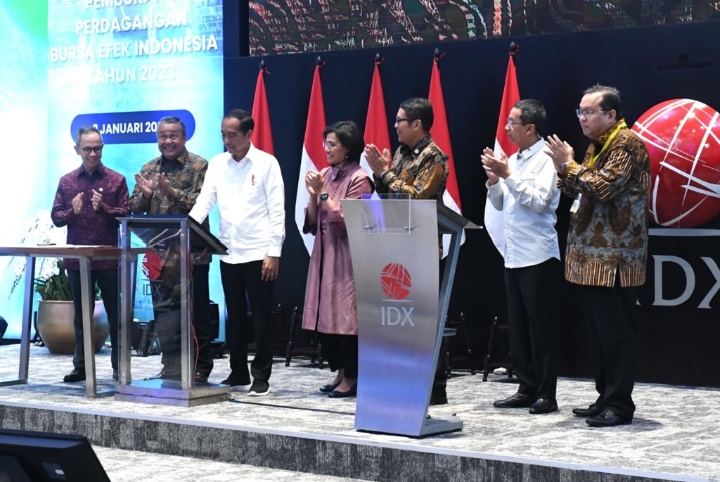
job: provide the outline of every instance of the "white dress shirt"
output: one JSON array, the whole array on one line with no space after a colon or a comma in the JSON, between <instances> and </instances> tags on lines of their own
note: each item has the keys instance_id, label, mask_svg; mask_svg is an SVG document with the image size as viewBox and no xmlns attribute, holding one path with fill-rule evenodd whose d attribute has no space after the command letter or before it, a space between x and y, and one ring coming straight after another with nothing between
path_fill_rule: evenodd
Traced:
<instances>
[{"instance_id":1,"label":"white dress shirt","mask_svg":"<svg viewBox=\"0 0 720 482\"><path fill-rule=\"evenodd\" d=\"M556 210L559 203L560 193L557 187L557 173L552 160L544 151L545 143L542 139L528 148L508 158L509 168L512 174L505 179L500 178L494 186L487 183L488 200L496 210L503 211L504 223L505 249L503 255L506 268L518 268L537 265L553 257L560 260L557 232L554 227L557 221Z\"/></svg>"},{"instance_id":2,"label":"white dress shirt","mask_svg":"<svg viewBox=\"0 0 720 482\"><path fill-rule=\"evenodd\" d=\"M280 257L285 234L284 185L277 158L251 145L247 155L241 161L235 161L228 152L216 155L210 160L201 191L189 215L200 223L205 219L215 204L219 205L220 231L218 238L228 247L228 255L221 257L221 261L232 264L262 260L267 256Z\"/></svg>"}]
</instances>

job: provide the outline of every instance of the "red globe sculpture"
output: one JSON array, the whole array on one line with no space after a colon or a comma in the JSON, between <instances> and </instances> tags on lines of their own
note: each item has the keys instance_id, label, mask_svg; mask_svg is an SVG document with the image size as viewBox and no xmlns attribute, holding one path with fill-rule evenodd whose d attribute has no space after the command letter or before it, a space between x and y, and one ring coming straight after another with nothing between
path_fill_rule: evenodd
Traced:
<instances>
[{"instance_id":1,"label":"red globe sculpture","mask_svg":"<svg viewBox=\"0 0 720 482\"><path fill-rule=\"evenodd\" d=\"M649 151L652 177L651 185L650 210L651 219L657 224L668 227L687 228L703 224L720 214L720 124L718 112L701 102L689 99L673 99L654 106L639 118L632 128L644 141Z\"/></svg>"},{"instance_id":2,"label":"red globe sculpture","mask_svg":"<svg viewBox=\"0 0 720 482\"><path fill-rule=\"evenodd\" d=\"M391 299L396 300L402 300L408 296L412 285L411 277L409 271L402 265L398 263L390 263L383 268L380 279L383 292Z\"/></svg>"}]
</instances>

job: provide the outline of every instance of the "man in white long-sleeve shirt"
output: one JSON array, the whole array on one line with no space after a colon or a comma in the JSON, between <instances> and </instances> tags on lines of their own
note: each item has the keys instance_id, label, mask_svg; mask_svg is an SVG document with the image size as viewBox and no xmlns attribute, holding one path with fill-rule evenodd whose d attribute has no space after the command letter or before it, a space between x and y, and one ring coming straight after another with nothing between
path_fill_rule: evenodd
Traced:
<instances>
[{"instance_id":1,"label":"man in white long-sleeve shirt","mask_svg":"<svg viewBox=\"0 0 720 482\"><path fill-rule=\"evenodd\" d=\"M247 111L234 109L223 118L221 126L222 138L227 152L216 155L210 161L201 192L189 215L201 223L213 207L218 204L220 223L219 239L228 247L228 254L221 258L220 269L227 310L226 341L230 351L231 375L221 383L229 384L236 390L249 390L249 396L267 396L272 365L272 351L270 327L273 285L278 273L282 245L285 234L284 185L279 165L275 157L256 148L250 141L255 122ZM250 303L257 350L249 372L247 363L248 327L246 293Z\"/></svg>"},{"instance_id":2,"label":"man in white long-sleeve shirt","mask_svg":"<svg viewBox=\"0 0 720 482\"><path fill-rule=\"evenodd\" d=\"M500 408L529 408L530 414L543 414L557 411L556 393L557 377L556 359L558 324L557 289L561 274L558 238L555 226L560 193L557 187L557 176L553 161L544 151L545 143L538 133L545 121L546 113L542 103L527 98L516 103L510 113L505 129L511 141L518 146L519 152L508 158L496 155L486 147L481 157L487 176L488 200L496 210L503 211L505 246L504 252L506 296L511 350L514 370L520 382L517 393L506 399L495 401L494 406Z\"/></svg>"}]
</instances>

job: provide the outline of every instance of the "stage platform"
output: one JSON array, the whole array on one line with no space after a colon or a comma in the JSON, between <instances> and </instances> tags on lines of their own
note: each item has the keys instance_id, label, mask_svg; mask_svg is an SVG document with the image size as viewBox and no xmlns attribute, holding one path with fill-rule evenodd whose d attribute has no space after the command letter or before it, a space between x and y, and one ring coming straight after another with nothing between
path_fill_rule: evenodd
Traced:
<instances>
[{"instance_id":1,"label":"stage platform","mask_svg":"<svg viewBox=\"0 0 720 482\"><path fill-rule=\"evenodd\" d=\"M592 381L561 379L558 388L559 414L529 415L526 409L496 410L491 402L514 393L517 386L496 375L483 384L481 375L457 374L448 382L449 405L430 408L430 416L456 414L464 423L463 431L419 439L358 432L353 429L355 399L329 399L316 389L333 378L328 369L319 369L300 358L288 368L278 359L273 368L270 395L256 399L237 392L226 402L189 408L116 401L112 398L86 399L84 383L62 384L62 376L72 368L71 356L52 356L44 348L32 347L29 384L0 387L0 427L85 434L96 446L202 459L362 480L395 481L461 481L592 482L669 480L676 481L720 480L720 390L638 384L633 395L638 408L633 425L603 429L591 428L570 412L573 407L586 406L596 398ZM0 346L0 381L16 377L19 345ZM160 357L133 358L133 372L136 377L149 376L160 370ZM99 388L112 387L108 348L97 356ZM219 382L229 373L228 359L218 359L210 382Z\"/></svg>"}]
</instances>

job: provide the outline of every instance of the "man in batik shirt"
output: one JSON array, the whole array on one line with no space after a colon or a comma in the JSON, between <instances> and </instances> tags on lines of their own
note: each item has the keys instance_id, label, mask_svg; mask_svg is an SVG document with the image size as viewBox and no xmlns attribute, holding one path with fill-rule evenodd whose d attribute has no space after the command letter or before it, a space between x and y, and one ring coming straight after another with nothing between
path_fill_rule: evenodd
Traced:
<instances>
[{"instance_id":1,"label":"man in batik shirt","mask_svg":"<svg viewBox=\"0 0 720 482\"><path fill-rule=\"evenodd\" d=\"M82 158L82 165L60 179L54 200L51 215L54 224L59 227L67 226L67 243L73 245L98 245L117 246L118 228L117 218L128 214L128 187L124 176L106 167L102 162L103 139L96 127L81 127L76 136L75 152ZM110 328L111 350L111 362L113 370L113 378L117 381L118 345L118 260L95 260L90 263L90 287L99 286ZM76 382L86 380L82 315L81 284L78 259L66 259L64 265L67 271L75 309L75 348L73 360L74 369L64 377L64 382ZM92 292L90 312L94 310L94 297Z\"/></svg>"},{"instance_id":2,"label":"man in batik shirt","mask_svg":"<svg viewBox=\"0 0 720 482\"><path fill-rule=\"evenodd\" d=\"M194 205L203 185L208 162L200 156L186 150L187 132L184 124L178 117L165 117L158 122L157 137L161 156L150 161L143 166L140 173L135 175L136 184L129 202L130 210L134 213L145 213L153 215L178 214L188 214ZM180 366L180 314L176 300L172 299L176 284L180 282L177 254L171 248L158 257L150 257L147 261L162 259L162 275L155 282L159 285L152 291L155 317L155 329L161 344L163 369L154 378L179 380L181 375ZM194 380L205 384L213 367L211 347L212 333L209 310L209 272L210 254L205 254L193 259L193 327L197 344L194 348L196 364L194 368ZM207 220L202 225L209 228Z\"/></svg>"},{"instance_id":3,"label":"man in batik shirt","mask_svg":"<svg viewBox=\"0 0 720 482\"><path fill-rule=\"evenodd\" d=\"M599 398L587 408L577 408L572 411L576 416L585 417L588 426L605 427L631 423L635 409L631 394L634 386L636 355L634 329L638 288L646 282L647 234L650 181L650 168L648 151L641 139L628 127L622 117L620 95L616 88L597 85L586 90L576 111L583 132L592 142L581 163L575 162L573 148L555 136L548 137L546 152L552 157L559 175L558 188L574 199L566 249L565 278L578 288L587 329Z\"/></svg>"},{"instance_id":4,"label":"man in batik shirt","mask_svg":"<svg viewBox=\"0 0 720 482\"><path fill-rule=\"evenodd\" d=\"M433 124L434 118L433 108L429 101L423 98L412 98L403 102L400 106L395 119L395 127L400 145L393 158L388 148L381 153L375 145L370 143L366 145L365 151L369 166L372 170L376 189L379 194L393 193L410 195L411 199L434 199L442 202L448 173L447 158L433 141L429 132ZM446 367L438 363L430 401L430 405L446 404Z\"/></svg>"}]
</instances>

